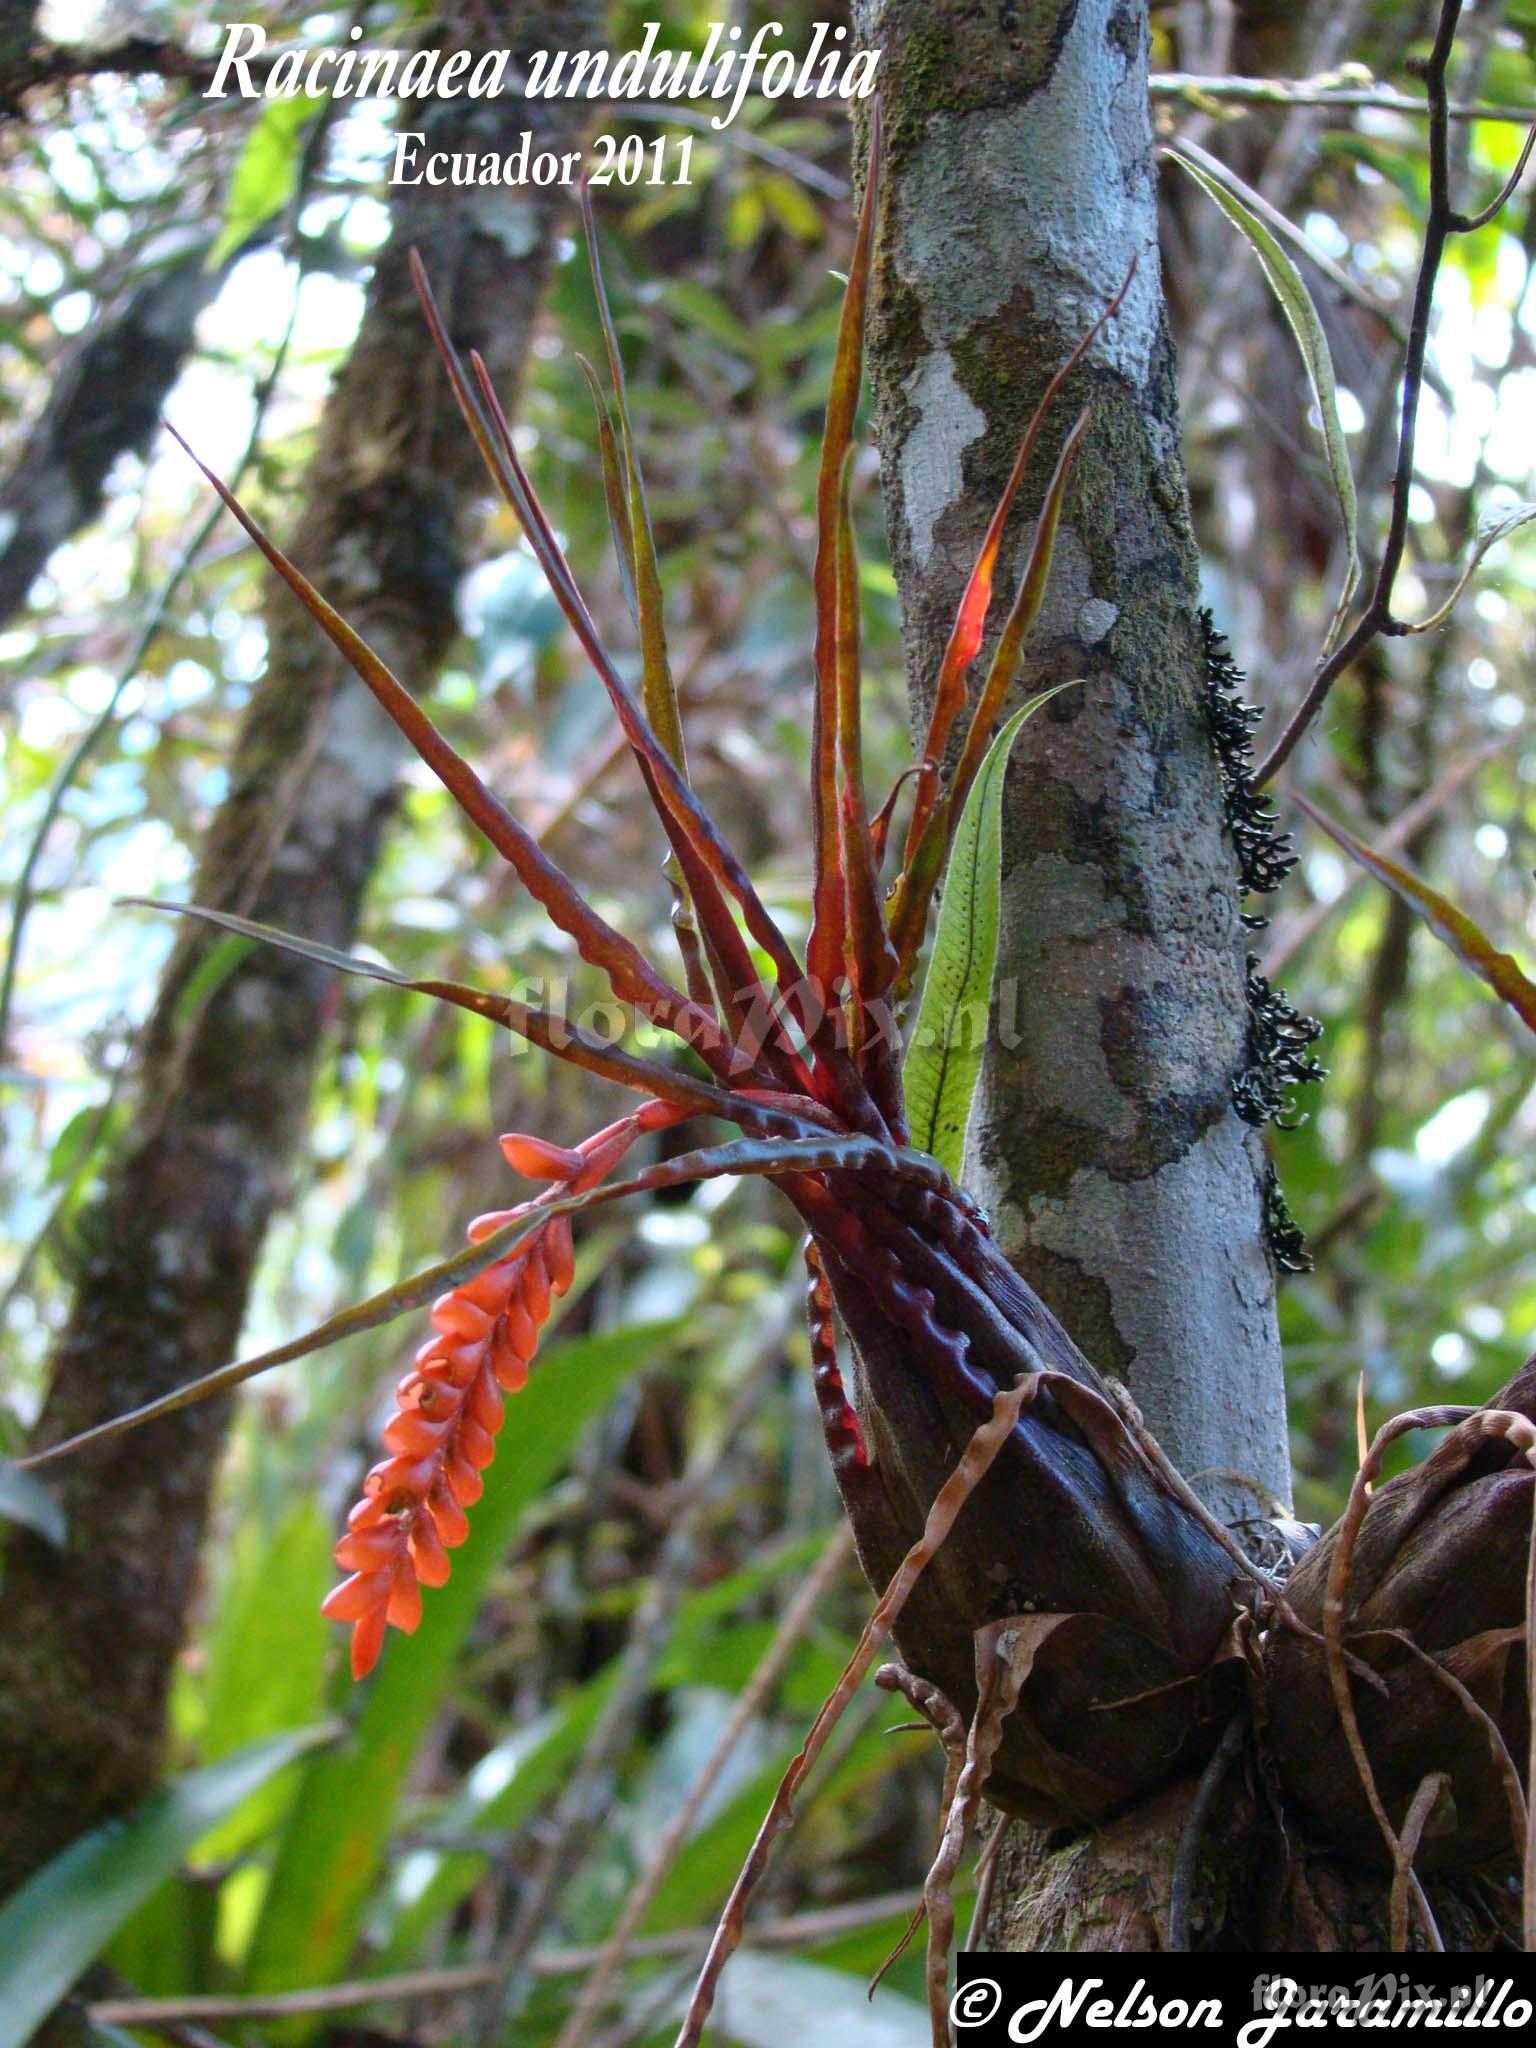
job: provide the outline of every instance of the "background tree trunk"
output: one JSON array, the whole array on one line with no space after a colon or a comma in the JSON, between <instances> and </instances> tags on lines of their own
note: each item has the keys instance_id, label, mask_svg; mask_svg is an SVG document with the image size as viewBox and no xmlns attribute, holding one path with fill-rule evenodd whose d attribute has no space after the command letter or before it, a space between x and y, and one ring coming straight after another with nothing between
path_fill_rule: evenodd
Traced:
<instances>
[{"instance_id":1,"label":"background tree trunk","mask_svg":"<svg viewBox=\"0 0 1536 2048\"><path fill-rule=\"evenodd\" d=\"M1197 556L1189 516L1158 254L1144 0L1063 0L1000 10L959 0L871 0L858 11L863 40L882 47L889 159L871 343L885 499L902 607L914 721L924 720L950 621L1028 419L1048 379L1136 264L1123 306L1056 409L1003 555L1017 561L1061 440L1082 403L1094 416L1068 499L1046 611L1029 649L1021 690L1082 678L1020 734L1006 788L999 1005L971 1138L966 1182L990 1205L1003 1246L1097 1365L1129 1383L1157 1436L1183 1471L1243 1474L1288 1500L1289 1462L1272 1268L1265 1241L1262 1143L1232 1110L1233 1082L1248 1063L1248 1015L1236 865L1207 718ZM1020 1827L1005 1847L990 1938L1011 1947L1154 1947L1186 1788L1176 1788L1062 1856ZM1237 1908L1253 1833L1236 1824L1215 1918ZM1253 1515L1253 1488L1219 1478L1200 1487L1220 1513Z\"/></svg>"},{"instance_id":2,"label":"background tree trunk","mask_svg":"<svg viewBox=\"0 0 1536 2048\"><path fill-rule=\"evenodd\" d=\"M56 1441L210 1370L235 1355L253 1266L300 1141L330 977L305 963L258 948L188 1013L188 993L209 942L189 927L169 962L143 1042L137 1109L111 1169L90 1257L57 1356L36 1443ZM552 250L560 193L529 188L477 213L425 184L396 193L392 237L376 268L359 337L328 401L291 554L406 681L427 684L455 634L455 593L480 466L434 358L407 274L406 252L419 249L459 345L480 348L505 393L517 377ZM91 1823L141 1797L157 1775L168 1685L194 1590L199 1547L228 1410L208 1402L65 1464L52 1475L70 1524L65 1553L15 1528L5 1558L6 1631L0 1643L0 1895ZM193 898L346 945L390 809L401 753L392 728L287 594L274 587L269 606L269 659L238 738L229 795L207 835ZM409 109L433 147L507 148L530 126L538 149L570 144L574 103L507 97ZM518 42L530 49L590 41L594 15L583 0L519 9ZM478 8L429 26L426 40L469 46L485 29Z\"/></svg>"}]
</instances>

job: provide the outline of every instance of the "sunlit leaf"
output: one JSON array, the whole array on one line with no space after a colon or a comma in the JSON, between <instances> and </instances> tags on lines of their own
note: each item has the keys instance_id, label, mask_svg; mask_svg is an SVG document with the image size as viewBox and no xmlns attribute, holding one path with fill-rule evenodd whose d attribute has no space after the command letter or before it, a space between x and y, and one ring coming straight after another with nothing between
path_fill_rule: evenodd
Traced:
<instances>
[{"instance_id":1,"label":"sunlit leaf","mask_svg":"<svg viewBox=\"0 0 1536 2048\"><path fill-rule=\"evenodd\" d=\"M1319 316L1299 270L1261 214L1256 198L1228 168L1192 142L1175 138L1164 149L1217 204L1248 240L1295 336L1319 416L1328 465L1338 499L1347 549L1346 582L1339 609L1347 603L1359 576L1357 496L1347 442L1339 412L1337 388L1331 353Z\"/></svg>"},{"instance_id":2,"label":"sunlit leaf","mask_svg":"<svg viewBox=\"0 0 1536 2048\"><path fill-rule=\"evenodd\" d=\"M1404 866L1374 851L1296 791L1292 793L1303 810L1349 854L1415 910L1427 927L1510 1006L1532 1030L1536 1030L1536 983L1527 977L1510 954L1500 952L1472 919Z\"/></svg>"},{"instance_id":3,"label":"sunlit leaf","mask_svg":"<svg viewBox=\"0 0 1536 2048\"><path fill-rule=\"evenodd\" d=\"M0 1518L27 1526L59 1549L67 1542L67 1528L63 1510L48 1487L32 1473L18 1469L12 1460L0 1457Z\"/></svg>"},{"instance_id":4,"label":"sunlit leaf","mask_svg":"<svg viewBox=\"0 0 1536 2048\"><path fill-rule=\"evenodd\" d=\"M216 269L257 230L282 211L296 192L305 134L324 104L323 99L299 96L266 100L236 163L222 225L208 259L208 268Z\"/></svg>"},{"instance_id":5,"label":"sunlit leaf","mask_svg":"<svg viewBox=\"0 0 1536 2048\"><path fill-rule=\"evenodd\" d=\"M1041 700L1037 697L1015 714L997 735L972 786L954 838L929 964L903 1074L912 1142L938 1159L953 1174L958 1174L985 1046L998 939L1001 851L1001 798L1008 755L1019 729Z\"/></svg>"}]
</instances>

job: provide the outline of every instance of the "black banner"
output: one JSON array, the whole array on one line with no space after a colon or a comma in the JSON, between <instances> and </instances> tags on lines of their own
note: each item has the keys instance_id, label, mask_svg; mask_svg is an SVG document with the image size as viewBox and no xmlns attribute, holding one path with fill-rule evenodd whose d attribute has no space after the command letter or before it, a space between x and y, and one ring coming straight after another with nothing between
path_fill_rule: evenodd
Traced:
<instances>
[{"instance_id":1,"label":"black banner","mask_svg":"<svg viewBox=\"0 0 1536 2048\"><path fill-rule=\"evenodd\" d=\"M1004 2048L1004 2044L1081 2044L1084 2048L1145 2048L1150 2034L1160 2044L1187 2035L1192 2048L1336 2048L1393 2034L1470 2030L1487 2044L1529 2029L1536 2010L1536 1962L1530 1957L1453 1956L1044 1956L961 1951L951 2012L957 2048Z\"/></svg>"}]
</instances>

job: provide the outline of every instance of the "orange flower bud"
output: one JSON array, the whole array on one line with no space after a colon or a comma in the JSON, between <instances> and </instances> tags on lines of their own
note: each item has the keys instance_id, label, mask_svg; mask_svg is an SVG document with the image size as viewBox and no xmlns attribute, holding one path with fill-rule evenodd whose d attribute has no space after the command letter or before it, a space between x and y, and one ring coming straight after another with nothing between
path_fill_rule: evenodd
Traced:
<instances>
[{"instance_id":1,"label":"orange flower bud","mask_svg":"<svg viewBox=\"0 0 1536 2048\"><path fill-rule=\"evenodd\" d=\"M499 1142L504 1156L514 1171L529 1179L539 1181L564 1181L570 1179L582 1166L581 1154L527 1135L509 1134L501 1137Z\"/></svg>"}]
</instances>

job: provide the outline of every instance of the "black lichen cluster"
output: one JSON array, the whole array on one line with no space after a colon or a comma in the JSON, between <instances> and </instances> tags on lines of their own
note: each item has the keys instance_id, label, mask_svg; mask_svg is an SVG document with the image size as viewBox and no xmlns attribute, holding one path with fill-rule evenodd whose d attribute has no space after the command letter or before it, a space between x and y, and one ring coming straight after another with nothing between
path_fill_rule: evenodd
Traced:
<instances>
[{"instance_id":1,"label":"black lichen cluster","mask_svg":"<svg viewBox=\"0 0 1536 2048\"><path fill-rule=\"evenodd\" d=\"M1210 727L1221 774L1225 816L1236 850L1243 896L1275 891L1296 865L1289 834L1276 831L1274 807L1253 785L1252 735L1262 713L1241 698L1242 673L1233 664L1225 639L1216 631L1209 610L1200 614L1205 656ZM1256 956L1247 959L1248 1063L1232 1085L1236 1113L1250 1125L1290 1128L1299 1120L1294 1097L1297 1087L1322 1079L1326 1071L1309 1050L1323 1029L1316 1019L1303 1015L1260 971ZM1308 1271L1312 1265L1301 1230L1289 1212L1273 1163L1268 1166L1265 1190L1265 1230L1276 1265L1286 1271ZM1262 930L1268 919L1245 908L1241 917L1248 931Z\"/></svg>"}]
</instances>

